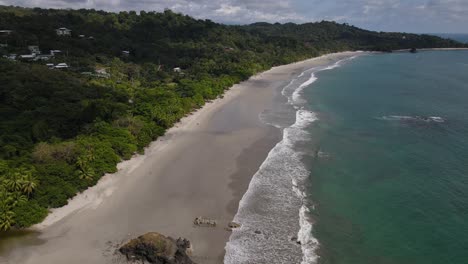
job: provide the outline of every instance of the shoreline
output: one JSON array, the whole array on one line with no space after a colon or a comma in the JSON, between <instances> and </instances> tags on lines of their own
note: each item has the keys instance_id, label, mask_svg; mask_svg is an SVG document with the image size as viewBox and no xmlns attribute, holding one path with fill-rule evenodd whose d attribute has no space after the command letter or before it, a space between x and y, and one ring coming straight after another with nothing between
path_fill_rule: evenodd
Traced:
<instances>
[{"instance_id":1,"label":"shoreline","mask_svg":"<svg viewBox=\"0 0 468 264\"><path fill-rule=\"evenodd\" d=\"M468 50L468 48L422 48L420 49L415 49L418 51L451 51L464 50ZM412 49L400 49L398 50L394 50L394 52L408 52Z\"/></svg>"},{"instance_id":2,"label":"shoreline","mask_svg":"<svg viewBox=\"0 0 468 264\"><path fill-rule=\"evenodd\" d=\"M337 56L353 56L361 52L343 52L330 54L286 65L274 67L232 87L224 93L224 97L208 103L191 115L184 118L146 149L144 154L118 164L118 173L104 175L97 184L71 199L68 205L53 210L45 220L32 228L42 233L18 240L8 251L8 263L54 263L66 261L70 263L113 263L115 259L109 251L109 243L114 245L133 237L152 231L175 237L188 238L194 245L194 261L201 263L222 263L225 244L231 235L223 228L234 218L240 200L247 189L251 179L270 151L281 139L281 132L277 128L261 123L259 115L272 108L281 95L280 91L294 75L305 69L329 63ZM216 218L220 226L214 229L192 227L193 218L201 216Z\"/></svg>"}]
</instances>

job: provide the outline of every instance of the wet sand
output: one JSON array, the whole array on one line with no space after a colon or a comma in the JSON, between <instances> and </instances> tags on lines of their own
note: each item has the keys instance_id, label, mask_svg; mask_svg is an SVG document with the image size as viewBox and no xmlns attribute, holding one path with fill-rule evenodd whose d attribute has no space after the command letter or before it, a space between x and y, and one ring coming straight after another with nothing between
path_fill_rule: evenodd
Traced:
<instances>
[{"instance_id":1,"label":"wet sand","mask_svg":"<svg viewBox=\"0 0 468 264\"><path fill-rule=\"evenodd\" d=\"M223 98L210 103L192 115L185 118L166 134L148 147L144 155L140 155L119 164L117 173L104 176L97 185L78 195L67 206L54 210L44 222L34 228L40 232L14 238L4 242L0 252L0 263L21 263L25 264L62 263L125 263L124 259L114 253L116 246L129 239L150 231L154 231L177 238L182 237L189 239L193 245L193 260L200 264L222 263L225 245L231 233L224 229L236 213L239 201L247 189L251 178L266 157L269 151L281 138L281 130L260 122L259 115L270 110L282 100L281 89L296 75L309 68L352 56L357 53L333 54L293 64L273 68L231 88ZM193 227L193 219L198 216L210 217L219 220L216 228Z\"/></svg>"}]
</instances>

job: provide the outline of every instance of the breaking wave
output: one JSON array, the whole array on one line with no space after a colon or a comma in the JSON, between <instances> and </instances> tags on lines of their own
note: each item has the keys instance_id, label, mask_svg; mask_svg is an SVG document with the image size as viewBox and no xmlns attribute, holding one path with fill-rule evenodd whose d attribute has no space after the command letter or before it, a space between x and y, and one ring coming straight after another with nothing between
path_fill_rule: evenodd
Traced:
<instances>
[{"instance_id":1,"label":"breaking wave","mask_svg":"<svg viewBox=\"0 0 468 264\"><path fill-rule=\"evenodd\" d=\"M379 119L384 120L392 121L413 122L424 122L428 123L432 122L441 123L446 122L444 121L446 120L441 117L437 116L404 116L394 115L391 115L387 116L383 116Z\"/></svg>"},{"instance_id":2,"label":"breaking wave","mask_svg":"<svg viewBox=\"0 0 468 264\"><path fill-rule=\"evenodd\" d=\"M317 80L316 73L320 71L329 70L339 67L343 62L355 58L351 57L327 66L310 68L304 71L286 85L280 93L285 96L295 112L295 124L283 128L283 138L269 153L266 159L253 177L246 192L240 202L238 212L234 218L235 222L241 223L241 227L233 230L229 241L226 246L226 251L224 263L228 264L291 263L311 264L317 262L318 257L316 253L319 243L312 235L313 222L310 217L310 208L314 207L307 203L307 195L304 189L305 183L310 173L301 159L306 154L296 149L298 143L310 140L310 134L305 129L318 119L316 113L307 110L304 105L307 101L302 96L303 90ZM269 120L269 124L280 127L273 122ZM266 119L264 114L259 118Z\"/></svg>"}]
</instances>

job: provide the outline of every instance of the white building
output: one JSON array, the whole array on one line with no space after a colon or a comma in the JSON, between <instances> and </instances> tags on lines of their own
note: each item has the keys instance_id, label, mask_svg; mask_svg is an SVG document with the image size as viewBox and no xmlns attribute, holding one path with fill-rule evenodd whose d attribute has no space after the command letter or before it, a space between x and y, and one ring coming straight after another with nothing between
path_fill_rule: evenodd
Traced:
<instances>
[{"instance_id":1,"label":"white building","mask_svg":"<svg viewBox=\"0 0 468 264\"><path fill-rule=\"evenodd\" d=\"M62 27L63 28L56 29L56 34L59 36L70 36L72 31L72 30Z\"/></svg>"},{"instance_id":2,"label":"white building","mask_svg":"<svg viewBox=\"0 0 468 264\"><path fill-rule=\"evenodd\" d=\"M34 60L36 58L36 54L34 53L31 54L19 55L19 59L24 60Z\"/></svg>"},{"instance_id":3,"label":"white building","mask_svg":"<svg viewBox=\"0 0 468 264\"><path fill-rule=\"evenodd\" d=\"M179 67L177 67L172 70L177 73L183 72L182 71L180 67Z\"/></svg>"},{"instance_id":4,"label":"white building","mask_svg":"<svg viewBox=\"0 0 468 264\"><path fill-rule=\"evenodd\" d=\"M17 56L17 54L10 54L6 57L11 60L16 60Z\"/></svg>"},{"instance_id":5,"label":"white building","mask_svg":"<svg viewBox=\"0 0 468 264\"><path fill-rule=\"evenodd\" d=\"M41 52L39 48L39 46L28 46L28 48L32 55L33 54L41 54Z\"/></svg>"},{"instance_id":6,"label":"white building","mask_svg":"<svg viewBox=\"0 0 468 264\"><path fill-rule=\"evenodd\" d=\"M53 56L57 55L58 54L63 52L60 50L50 50L50 54Z\"/></svg>"},{"instance_id":7,"label":"white building","mask_svg":"<svg viewBox=\"0 0 468 264\"><path fill-rule=\"evenodd\" d=\"M11 30L0 30L0 35L9 35L14 31Z\"/></svg>"},{"instance_id":8,"label":"white building","mask_svg":"<svg viewBox=\"0 0 468 264\"><path fill-rule=\"evenodd\" d=\"M38 55L33 59L36 61L42 60L43 61L47 61L51 59L52 57L53 59L53 55Z\"/></svg>"},{"instance_id":9,"label":"white building","mask_svg":"<svg viewBox=\"0 0 468 264\"><path fill-rule=\"evenodd\" d=\"M66 69L70 67L65 63L60 63L55 66L53 67L56 69Z\"/></svg>"},{"instance_id":10,"label":"white building","mask_svg":"<svg viewBox=\"0 0 468 264\"><path fill-rule=\"evenodd\" d=\"M108 73L106 68L96 68L95 71L95 76L102 78L110 78L110 74Z\"/></svg>"},{"instance_id":11,"label":"white building","mask_svg":"<svg viewBox=\"0 0 468 264\"><path fill-rule=\"evenodd\" d=\"M15 61L17 56L16 54L10 54L2 56L7 59Z\"/></svg>"}]
</instances>

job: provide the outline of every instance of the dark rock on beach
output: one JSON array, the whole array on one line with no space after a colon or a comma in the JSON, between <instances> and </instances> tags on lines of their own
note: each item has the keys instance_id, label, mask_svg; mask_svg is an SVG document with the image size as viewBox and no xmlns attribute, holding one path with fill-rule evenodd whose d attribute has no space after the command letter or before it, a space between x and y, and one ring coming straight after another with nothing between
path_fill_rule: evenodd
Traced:
<instances>
[{"instance_id":1,"label":"dark rock on beach","mask_svg":"<svg viewBox=\"0 0 468 264\"><path fill-rule=\"evenodd\" d=\"M196 264L188 257L188 252L191 248L191 244L188 240L180 238L176 240L170 237L165 236L155 232L150 232L130 241L122 246L119 250L121 254L125 255L129 261L144 261L157 264Z\"/></svg>"},{"instance_id":2,"label":"dark rock on beach","mask_svg":"<svg viewBox=\"0 0 468 264\"><path fill-rule=\"evenodd\" d=\"M291 241L297 243L295 244L301 245L301 241L299 241L297 236L294 236L290 238Z\"/></svg>"}]
</instances>

